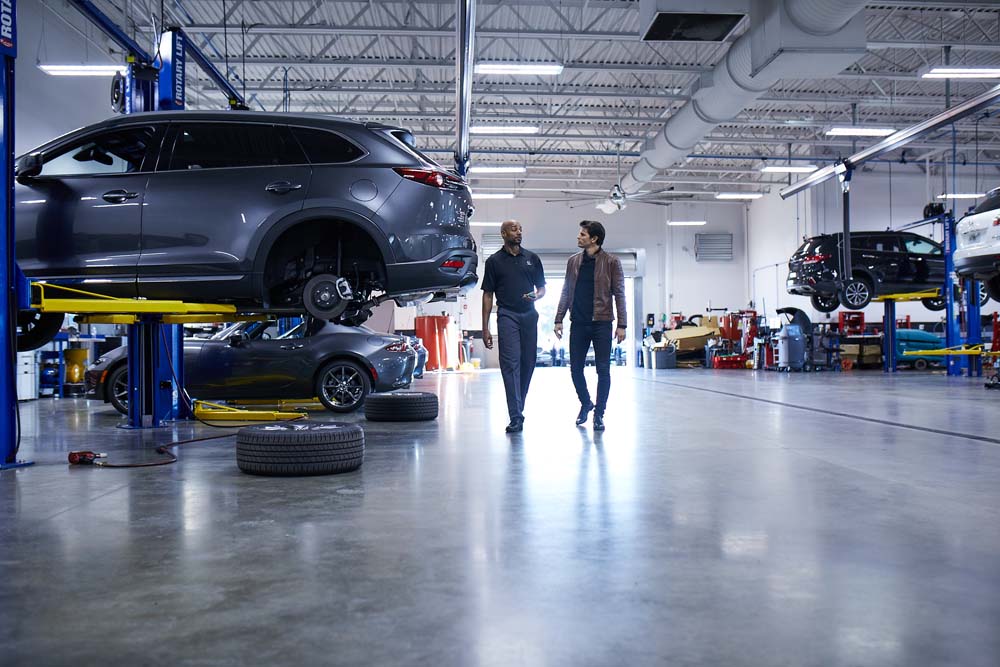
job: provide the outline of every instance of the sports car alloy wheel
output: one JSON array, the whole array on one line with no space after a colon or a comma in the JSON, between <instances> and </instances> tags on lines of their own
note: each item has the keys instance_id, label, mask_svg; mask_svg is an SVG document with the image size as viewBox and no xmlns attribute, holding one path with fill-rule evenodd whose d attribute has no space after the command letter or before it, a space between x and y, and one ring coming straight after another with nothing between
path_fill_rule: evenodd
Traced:
<instances>
[{"instance_id":1,"label":"sports car alloy wheel","mask_svg":"<svg viewBox=\"0 0 1000 667\"><path fill-rule=\"evenodd\" d=\"M351 412L361 406L370 390L370 382L366 372L355 363L346 361L335 361L325 367L319 376L317 396L327 409L337 412Z\"/></svg>"}]
</instances>

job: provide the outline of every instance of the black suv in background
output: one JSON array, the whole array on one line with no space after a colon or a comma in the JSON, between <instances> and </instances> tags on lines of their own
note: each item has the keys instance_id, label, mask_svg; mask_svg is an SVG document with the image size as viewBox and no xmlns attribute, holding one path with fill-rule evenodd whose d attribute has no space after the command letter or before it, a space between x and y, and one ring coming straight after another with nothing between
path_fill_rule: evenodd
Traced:
<instances>
[{"instance_id":1,"label":"black suv in background","mask_svg":"<svg viewBox=\"0 0 1000 667\"><path fill-rule=\"evenodd\" d=\"M313 316L350 325L363 323L377 303L392 298L403 304L439 298L476 284L477 253L467 224L474 208L467 183L417 151L411 133L400 128L313 115L190 111L122 115L62 136L24 155L16 162L16 258L27 277L113 296L233 304L241 311ZM57 332L63 316L27 312L19 316L21 350L39 346Z\"/></svg>"},{"instance_id":2,"label":"black suv in background","mask_svg":"<svg viewBox=\"0 0 1000 667\"><path fill-rule=\"evenodd\" d=\"M808 238L789 260L786 287L789 294L809 296L814 307L821 312L832 312L842 305L850 310L862 309L877 295L912 292L941 288L945 279L945 261L942 245L930 239L910 232L877 231L851 233L852 280L843 282L840 273L843 233ZM921 299L929 310L942 310L945 306L943 297ZM982 292L981 301L987 296Z\"/></svg>"}]
</instances>

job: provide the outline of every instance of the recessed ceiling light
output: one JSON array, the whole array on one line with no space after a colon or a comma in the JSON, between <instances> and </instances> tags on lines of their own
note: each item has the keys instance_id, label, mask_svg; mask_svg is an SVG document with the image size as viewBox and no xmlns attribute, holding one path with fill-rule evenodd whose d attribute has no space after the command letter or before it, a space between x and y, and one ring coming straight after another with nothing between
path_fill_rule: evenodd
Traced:
<instances>
[{"instance_id":1,"label":"recessed ceiling light","mask_svg":"<svg viewBox=\"0 0 1000 667\"><path fill-rule=\"evenodd\" d=\"M936 196L939 199L950 199L954 200L961 199L976 199L984 197L986 195L983 193L947 193Z\"/></svg>"},{"instance_id":2,"label":"recessed ceiling light","mask_svg":"<svg viewBox=\"0 0 1000 667\"><path fill-rule=\"evenodd\" d=\"M526 173L526 167L513 165L507 166L477 166L479 165L470 167L469 173L501 174L508 173Z\"/></svg>"},{"instance_id":3,"label":"recessed ceiling light","mask_svg":"<svg viewBox=\"0 0 1000 667\"><path fill-rule=\"evenodd\" d=\"M472 192L472 199L512 199L515 197L514 193L480 193Z\"/></svg>"},{"instance_id":4,"label":"recessed ceiling light","mask_svg":"<svg viewBox=\"0 0 1000 667\"><path fill-rule=\"evenodd\" d=\"M668 226L703 226L707 224L707 221L703 220L692 220L688 221L680 220L670 220L666 222Z\"/></svg>"},{"instance_id":5,"label":"recessed ceiling light","mask_svg":"<svg viewBox=\"0 0 1000 667\"><path fill-rule=\"evenodd\" d=\"M1000 78L1000 68L994 67L933 67L921 73L921 77L927 79L949 79L953 78L962 79L987 79Z\"/></svg>"},{"instance_id":6,"label":"recessed ceiling light","mask_svg":"<svg viewBox=\"0 0 1000 667\"><path fill-rule=\"evenodd\" d=\"M38 68L50 75L55 76L112 76L116 73L120 73L125 74L127 67L123 65L52 65L39 64Z\"/></svg>"},{"instance_id":7,"label":"recessed ceiling light","mask_svg":"<svg viewBox=\"0 0 1000 667\"><path fill-rule=\"evenodd\" d=\"M831 136L848 136L871 137L880 137L889 136L897 131L893 128L874 127L858 126L837 126L826 129L826 135Z\"/></svg>"},{"instance_id":8,"label":"recessed ceiling light","mask_svg":"<svg viewBox=\"0 0 1000 667\"><path fill-rule=\"evenodd\" d=\"M764 166L759 170L763 173L810 173L817 170L819 168L814 165L771 165L769 164Z\"/></svg>"},{"instance_id":9,"label":"recessed ceiling light","mask_svg":"<svg viewBox=\"0 0 1000 667\"><path fill-rule=\"evenodd\" d=\"M519 125L512 125L508 126L502 125L482 125L480 126L472 126L469 131L473 134L537 134L540 129L538 126Z\"/></svg>"},{"instance_id":10,"label":"recessed ceiling light","mask_svg":"<svg viewBox=\"0 0 1000 667\"><path fill-rule=\"evenodd\" d=\"M509 62L481 62L474 65L474 74L495 74L528 75L555 76L563 72L564 66L560 63L531 63Z\"/></svg>"},{"instance_id":11,"label":"recessed ceiling light","mask_svg":"<svg viewBox=\"0 0 1000 667\"><path fill-rule=\"evenodd\" d=\"M761 198L764 195L761 193L715 193L715 199L722 200L753 200Z\"/></svg>"}]
</instances>

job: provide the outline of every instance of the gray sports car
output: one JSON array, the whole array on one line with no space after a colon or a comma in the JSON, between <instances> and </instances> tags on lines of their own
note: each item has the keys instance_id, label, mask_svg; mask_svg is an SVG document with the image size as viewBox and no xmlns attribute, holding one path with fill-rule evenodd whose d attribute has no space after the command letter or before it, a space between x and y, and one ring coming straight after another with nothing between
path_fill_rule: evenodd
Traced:
<instances>
[{"instance_id":1,"label":"gray sports car","mask_svg":"<svg viewBox=\"0 0 1000 667\"><path fill-rule=\"evenodd\" d=\"M288 331L279 335L277 322L244 322L231 325L207 339L187 338L184 344L184 368L186 389L193 398L209 400L232 399L308 399L316 396L329 411L350 412L360 408L370 392L388 391L409 386L412 380L417 354L404 337L376 332L364 327L350 327L310 318ZM87 396L110 403L123 414L128 414L127 347L122 346L100 357L86 372Z\"/></svg>"}]
</instances>

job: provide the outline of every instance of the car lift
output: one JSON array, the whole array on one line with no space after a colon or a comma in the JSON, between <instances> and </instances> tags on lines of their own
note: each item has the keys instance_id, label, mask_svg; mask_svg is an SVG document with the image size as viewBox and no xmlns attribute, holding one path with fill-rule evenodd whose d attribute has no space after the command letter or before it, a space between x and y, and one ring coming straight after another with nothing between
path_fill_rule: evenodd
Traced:
<instances>
[{"instance_id":1,"label":"car lift","mask_svg":"<svg viewBox=\"0 0 1000 667\"><path fill-rule=\"evenodd\" d=\"M237 314L233 306L136 299L113 299L96 294L68 289L86 298L54 298L45 296L45 286L37 285L32 289L38 300L32 306L44 311L78 313L82 322L128 324L129 407L128 428L157 427L166 419L188 419L194 417L234 420L230 409L223 409L224 416L208 412L196 404L194 415L181 394L184 384L183 359L183 324L190 322L250 320ZM219 72L180 28L169 28L162 33L155 55L147 52L89 0L68 0L71 4L126 52L127 70L123 80L121 111L126 113L184 109L185 103L185 55L190 56L226 95L231 109L247 109L245 101L224 75ZM296 413L266 412L257 414L245 412L239 416L244 420L301 417Z\"/></svg>"}]
</instances>

